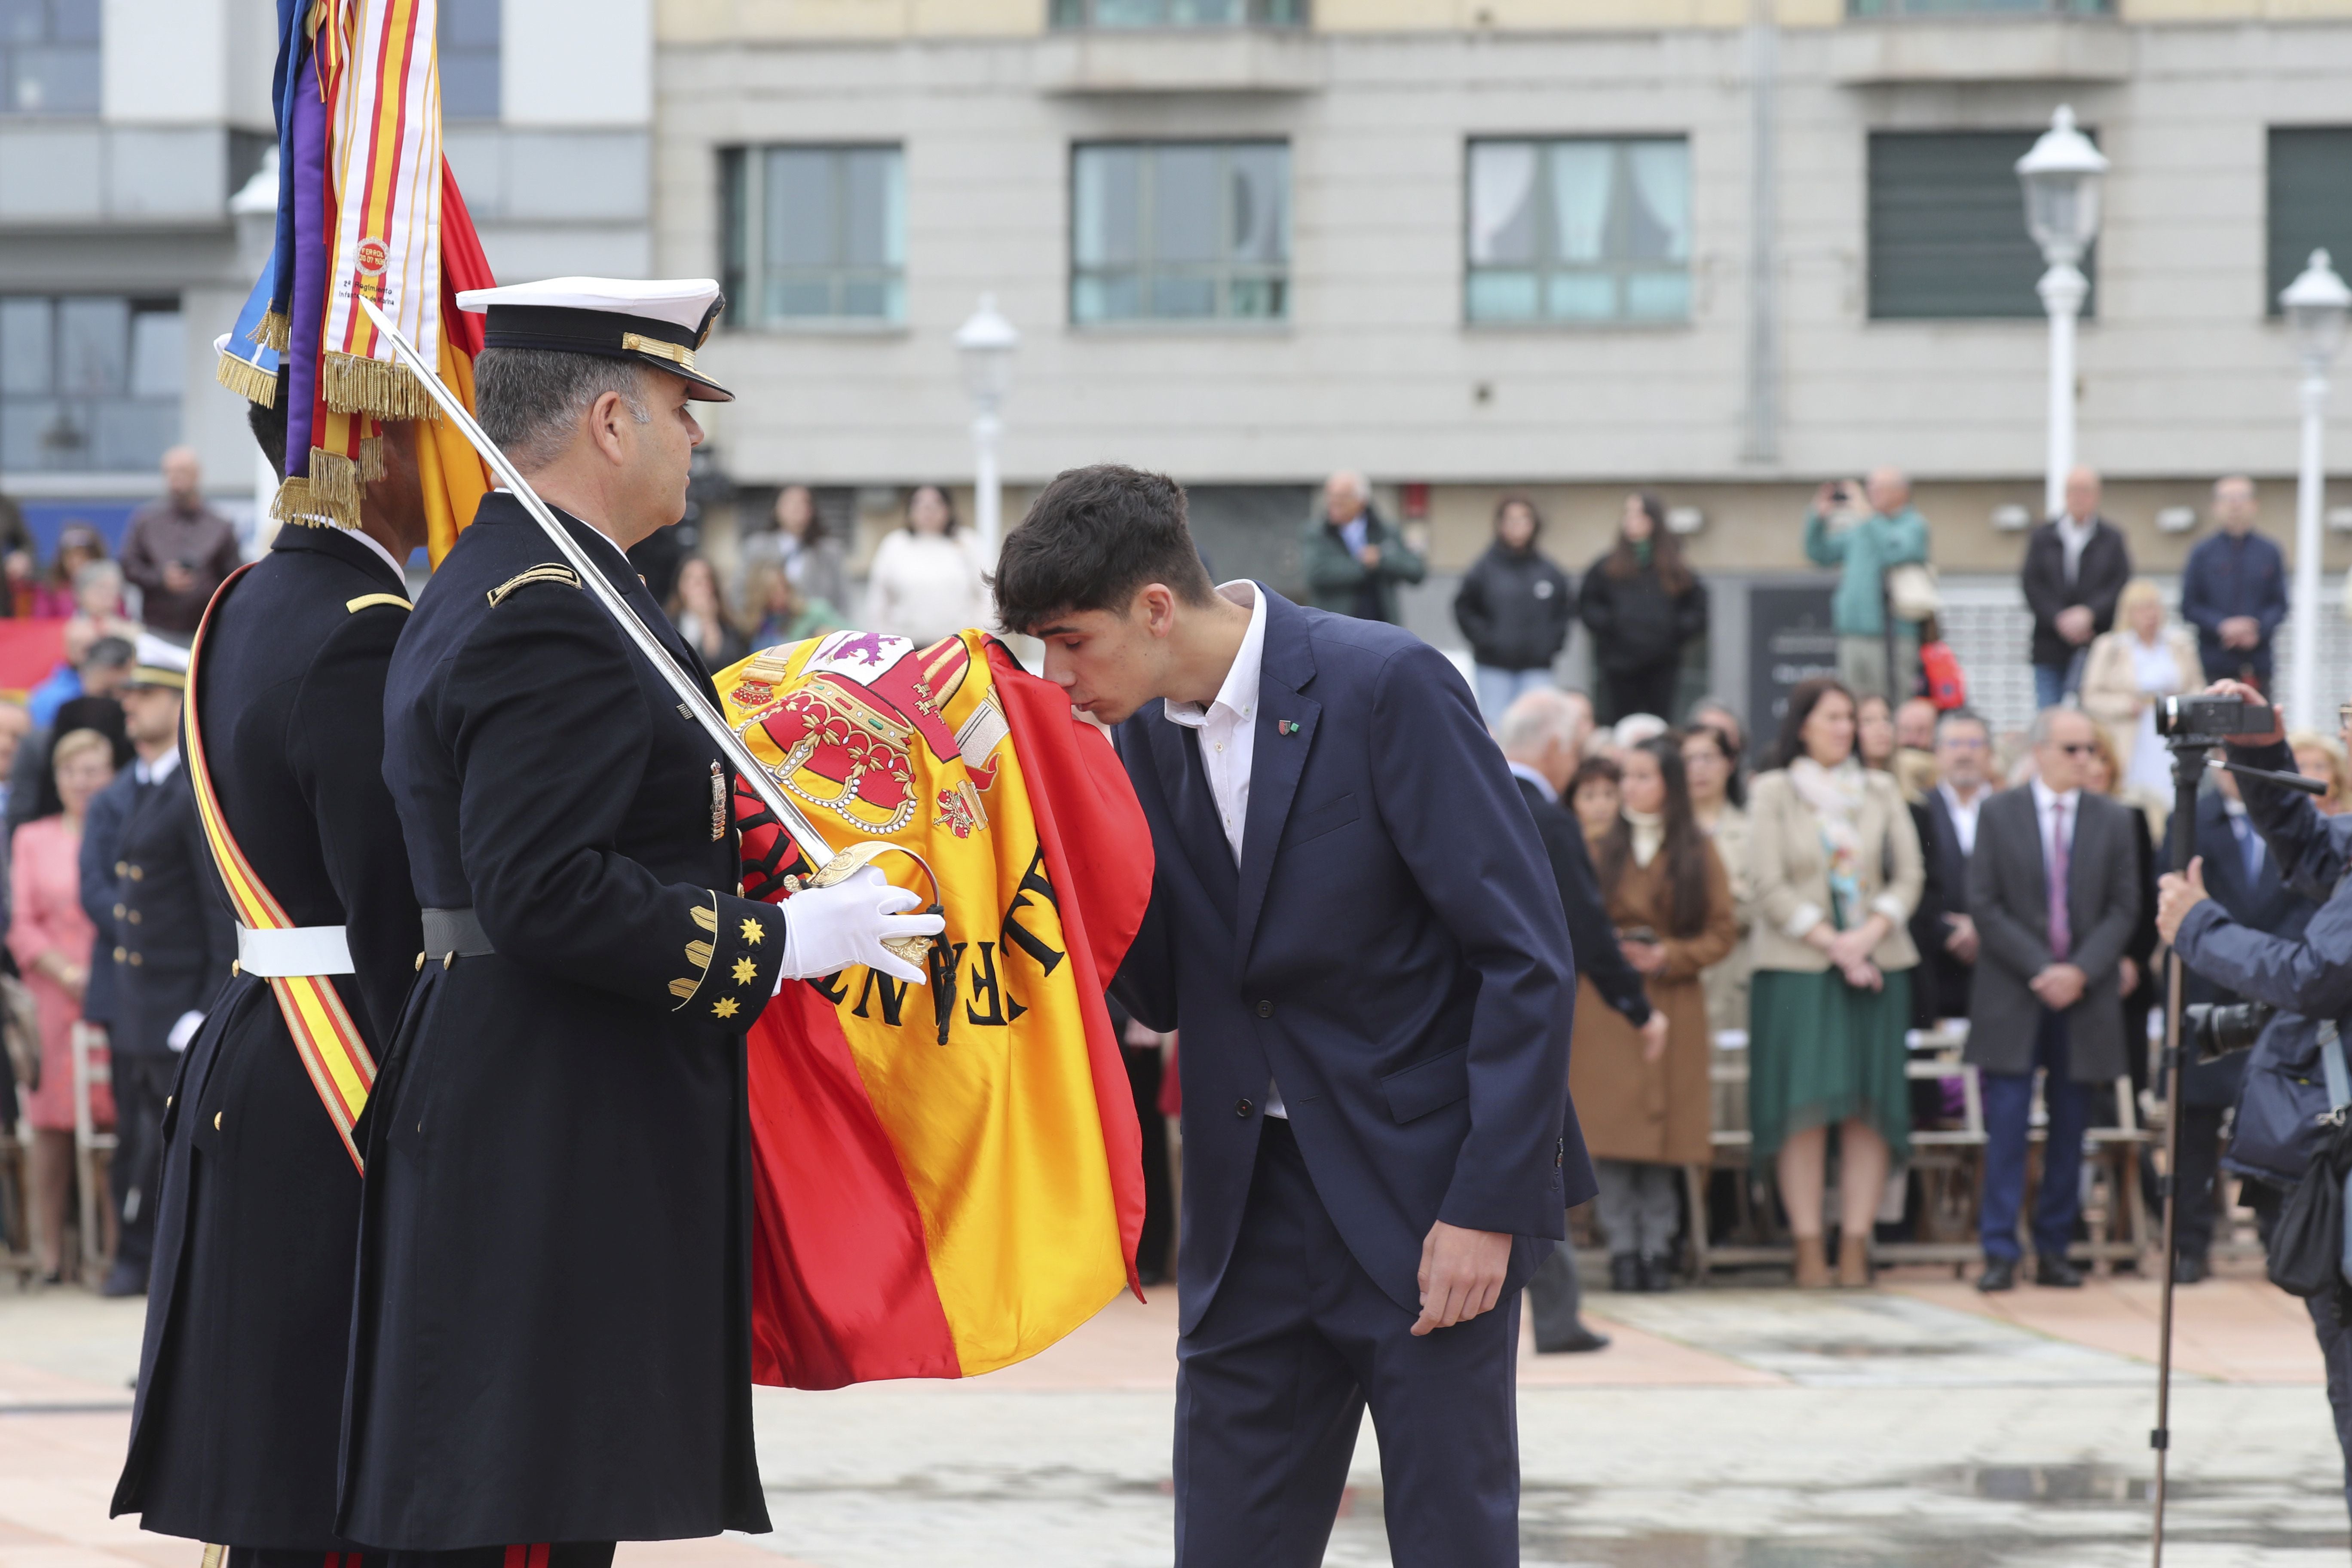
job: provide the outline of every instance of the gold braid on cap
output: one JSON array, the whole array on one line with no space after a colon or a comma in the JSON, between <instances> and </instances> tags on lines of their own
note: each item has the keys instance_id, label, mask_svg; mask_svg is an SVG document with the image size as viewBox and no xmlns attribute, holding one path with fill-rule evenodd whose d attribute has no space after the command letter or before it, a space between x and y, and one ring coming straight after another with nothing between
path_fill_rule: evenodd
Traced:
<instances>
[{"instance_id":1,"label":"gold braid on cap","mask_svg":"<svg viewBox=\"0 0 2352 1568\"><path fill-rule=\"evenodd\" d=\"M648 353L677 364L685 370L694 371L694 352L682 346L634 332L626 332L622 335L621 345L624 350Z\"/></svg>"}]
</instances>

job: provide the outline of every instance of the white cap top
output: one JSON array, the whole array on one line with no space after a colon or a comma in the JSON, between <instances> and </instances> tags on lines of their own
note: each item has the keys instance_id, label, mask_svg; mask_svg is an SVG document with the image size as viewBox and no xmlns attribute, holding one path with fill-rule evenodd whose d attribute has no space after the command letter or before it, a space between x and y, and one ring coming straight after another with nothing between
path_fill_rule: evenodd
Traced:
<instances>
[{"instance_id":1,"label":"white cap top","mask_svg":"<svg viewBox=\"0 0 2352 1568\"><path fill-rule=\"evenodd\" d=\"M461 291L457 296L458 308L471 313L486 313L493 305L596 310L663 321L694 333L699 333L720 293L719 283L709 279L645 280L585 277L564 277L490 289Z\"/></svg>"}]
</instances>

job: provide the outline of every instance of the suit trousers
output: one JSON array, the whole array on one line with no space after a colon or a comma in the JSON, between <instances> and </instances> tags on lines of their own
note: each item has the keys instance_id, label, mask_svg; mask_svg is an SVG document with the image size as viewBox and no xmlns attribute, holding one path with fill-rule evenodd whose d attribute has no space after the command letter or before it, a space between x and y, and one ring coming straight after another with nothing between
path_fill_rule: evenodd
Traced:
<instances>
[{"instance_id":1,"label":"suit trousers","mask_svg":"<svg viewBox=\"0 0 2352 1568\"><path fill-rule=\"evenodd\" d=\"M2176 1230L2177 1254L2203 1260L2208 1256L2218 1220L2221 1215L2219 1176L2223 1108L2185 1103L2182 1111L2179 1175L2173 1186L2180 1204Z\"/></svg>"},{"instance_id":2,"label":"suit trousers","mask_svg":"<svg viewBox=\"0 0 2352 1568\"><path fill-rule=\"evenodd\" d=\"M1122 1045L1120 1052L1129 1079L1141 1138L1145 1211L1138 1242L1136 1264L1140 1282L1150 1286L1167 1279L1171 1267L1170 1249L1172 1237L1174 1205L1168 1121L1159 1104L1164 1069L1160 1047L1138 1048Z\"/></svg>"},{"instance_id":3,"label":"suit trousers","mask_svg":"<svg viewBox=\"0 0 2352 1568\"><path fill-rule=\"evenodd\" d=\"M2062 1259L2067 1253L2080 1209L2080 1176L2088 1116L2087 1090L2068 1076L2067 1015L2042 1008L2035 1043L2034 1065L2044 1072L2043 1096L2048 1117L2042 1176L2032 1228L2035 1249L2040 1256ZM1987 1135L1979 1229L1982 1250L1989 1258L2017 1259L2021 1255L2018 1234L2026 1171L2033 1073L1981 1073L1983 1107Z\"/></svg>"},{"instance_id":4,"label":"suit trousers","mask_svg":"<svg viewBox=\"0 0 2352 1568\"><path fill-rule=\"evenodd\" d=\"M143 1276L152 1253L163 1153L162 1120L182 1058L178 1054L116 1052L111 1058L112 1088L116 1105L118 1144L109 1179L121 1223L116 1258L118 1267L129 1266Z\"/></svg>"},{"instance_id":5,"label":"suit trousers","mask_svg":"<svg viewBox=\"0 0 2352 1568\"><path fill-rule=\"evenodd\" d=\"M1215 1298L1199 1325L1180 1339L1174 1467L1176 1568L1317 1568L1323 1562L1367 1406L1380 1436L1385 1515L1391 1558L1397 1568L1516 1568L1519 1482L1515 1380L1519 1314L1518 1291L1508 1291L1490 1312L1418 1339L1409 1333L1413 1321L1356 1262L1320 1201L1287 1121L1265 1119L1240 1229Z\"/></svg>"},{"instance_id":6,"label":"suit trousers","mask_svg":"<svg viewBox=\"0 0 2352 1568\"><path fill-rule=\"evenodd\" d=\"M1612 1256L1631 1255L1664 1258L1672 1252L1681 1216L1675 1185L1680 1173L1678 1167L1645 1162L1602 1159L1595 1162L1600 1219Z\"/></svg>"},{"instance_id":7,"label":"suit trousers","mask_svg":"<svg viewBox=\"0 0 2352 1568\"><path fill-rule=\"evenodd\" d=\"M1535 1342L1539 1352L1558 1347L1575 1338L1583 1328L1580 1319L1581 1291L1573 1237L1554 1245L1549 1257L1538 1266L1527 1286L1527 1310L1531 1321Z\"/></svg>"},{"instance_id":8,"label":"suit trousers","mask_svg":"<svg viewBox=\"0 0 2352 1568\"><path fill-rule=\"evenodd\" d=\"M363 1568L612 1568L616 1544L612 1542L579 1542L489 1546L446 1551L398 1551L368 1554ZM346 1563L343 1568L362 1568L362 1564Z\"/></svg>"}]
</instances>

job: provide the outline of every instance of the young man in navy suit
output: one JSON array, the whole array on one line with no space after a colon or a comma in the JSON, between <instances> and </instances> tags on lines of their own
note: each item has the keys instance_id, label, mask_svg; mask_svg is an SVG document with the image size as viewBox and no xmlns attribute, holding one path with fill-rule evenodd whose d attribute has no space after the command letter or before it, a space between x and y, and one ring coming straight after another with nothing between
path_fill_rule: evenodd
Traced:
<instances>
[{"instance_id":1,"label":"young man in navy suit","mask_svg":"<svg viewBox=\"0 0 2352 1568\"><path fill-rule=\"evenodd\" d=\"M1213 587L1188 531L1182 490L1166 478L1108 465L1059 475L1006 541L994 586L1004 624L1045 641L1045 671L1079 708L1110 726L1153 833L1153 901L1113 992L1150 1026L1181 1029L1185 1152L1178 1269L1181 1335L1174 1464L1178 1568L1307 1568L1321 1563L1365 1408L1379 1429L1391 1552L1399 1568L1493 1568L1518 1563L1515 1382L1519 1290L1593 1183L1564 1090L1575 978L1562 906L1532 823L1465 684L1443 655L1396 627L1300 607L1247 580Z\"/></svg>"}]
</instances>

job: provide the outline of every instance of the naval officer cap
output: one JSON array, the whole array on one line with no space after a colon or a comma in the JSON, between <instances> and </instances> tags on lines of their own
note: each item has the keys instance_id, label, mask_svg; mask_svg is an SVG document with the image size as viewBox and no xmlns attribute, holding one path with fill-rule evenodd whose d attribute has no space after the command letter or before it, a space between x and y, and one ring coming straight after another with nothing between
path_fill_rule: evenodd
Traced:
<instances>
[{"instance_id":1,"label":"naval officer cap","mask_svg":"<svg viewBox=\"0 0 2352 1568\"><path fill-rule=\"evenodd\" d=\"M185 689L189 662L189 649L144 630L137 636L132 666L122 683L123 688L164 688L179 690Z\"/></svg>"},{"instance_id":2,"label":"naval officer cap","mask_svg":"<svg viewBox=\"0 0 2352 1568\"><path fill-rule=\"evenodd\" d=\"M717 283L709 279L647 280L571 277L458 293L457 303L462 311L486 314L484 347L562 352L635 361L686 380L690 399L731 402L732 394L696 369L695 353L708 339L725 300Z\"/></svg>"}]
</instances>

